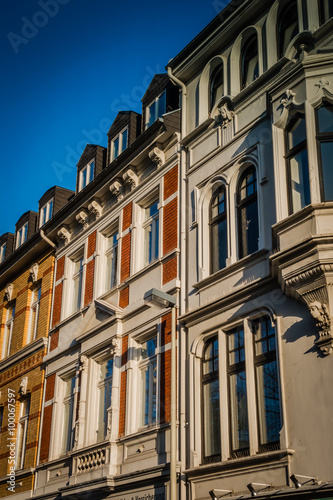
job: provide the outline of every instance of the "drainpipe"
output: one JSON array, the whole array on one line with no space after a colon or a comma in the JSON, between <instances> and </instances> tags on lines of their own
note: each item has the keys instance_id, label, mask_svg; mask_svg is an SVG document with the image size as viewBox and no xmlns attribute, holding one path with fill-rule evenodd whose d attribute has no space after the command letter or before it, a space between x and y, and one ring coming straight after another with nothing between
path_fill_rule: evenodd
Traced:
<instances>
[{"instance_id":1,"label":"drainpipe","mask_svg":"<svg viewBox=\"0 0 333 500\"><path fill-rule=\"evenodd\" d=\"M47 237L46 237L44 232L41 228L40 233L40 234L43 240L47 242L53 249L56 249L56 245Z\"/></svg>"},{"instance_id":2,"label":"drainpipe","mask_svg":"<svg viewBox=\"0 0 333 500\"><path fill-rule=\"evenodd\" d=\"M180 192L179 196L180 200L179 204L180 208L179 212L180 242L180 290L179 315L185 314L187 301L186 290L186 227L188 216L187 189L186 166L186 152L184 146L179 145L180 167ZM179 395L178 399L179 403L179 446L179 459L181 465L179 498L186 498L186 476L183 472L186 468L186 435L187 431L186 422L186 400L187 382L180 384L178 381ZM187 331L185 327L180 324L179 329L177 356L178 358L178 380L186 381ZM181 125L181 140L187 135L186 129L187 113L187 89L185 84L172 74L172 70L168 65L167 70L169 78L177 85L181 88L182 94Z\"/></svg>"}]
</instances>

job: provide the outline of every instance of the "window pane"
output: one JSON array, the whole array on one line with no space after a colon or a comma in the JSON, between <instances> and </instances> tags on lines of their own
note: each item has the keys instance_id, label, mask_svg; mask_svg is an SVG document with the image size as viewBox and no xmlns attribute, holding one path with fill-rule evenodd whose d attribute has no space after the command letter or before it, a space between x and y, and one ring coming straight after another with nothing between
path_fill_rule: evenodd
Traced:
<instances>
[{"instance_id":1,"label":"window pane","mask_svg":"<svg viewBox=\"0 0 333 500\"><path fill-rule=\"evenodd\" d=\"M218 341L219 340L215 339L214 340L209 342L206 347L204 356L203 361L203 374L205 375L213 373L218 371Z\"/></svg>"},{"instance_id":2,"label":"window pane","mask_svg":"<svg viewBox=\"0 0 333 500\"><path fill-rule=\"evenodd\" d=\"M333 107L331 106L322 106L322 107L318 109L318 115L319 131L320 133L327 132L333 132Z\"/></svg>"},{"instance_id":3,"label":"window pane","mask_svg":"<svg viewBox=\"0 0 333 500\"><path fill-rule=\"evenodd\" d=\"M243 53L242 60L242 88L243 88L252 83L259 76L258 55L258 47L257 36L253 35L246 43Z\"/></svg>"},{"instance_id":4,"label":"window pane","mask_svg":"<svg viewBox=\"0 0 333 500\"><path fill-rule=\"evenodd\" d=\"M302 141L306 140L306 134L305 119L301 118L295 122L291 128L288 133L288 143L289 149L291 149L302 142Z\"/></svg>"},{"instance_id":5,"label":"window pane","mask_svg":"<svg viewBox=\"0 0 333 500\"><path fill-rule=\"evenodd\" d=\"M257 379L258 401L259 417L260 439L260 444L265 444L279 441L279 433L281 429L280 408L277 365L276 361L272 361L272 362L257 366Z\"/></svg>"},{"instance_id":6,"label":"window pane","mask_svg":"<svg viewBox=\"0 0 333 500\"><path fill-rule=\"evenodd\" d=\"M308 161L307 152L308 151L304 150L293 158L291 158L290 163L291 190L292 198L292 212L295 213L296 212L310 203L310 189L309 180Z\"/></svg>"},{"instance_id":7,"label":"window pane","mask_svg":"<svg viewBox=\"0 0 333 500\"><path fill-rule=\"evenodd\" d=\"M285 6L281 11L280 16L278 32L278 36L279 58L283 57L288 46L291 40L297 35L298 31L298 21L297 6L294 0L289 6Z\"/></svg>"},{"instance_id":8,"label":"window pane","mask_svg":"<svg viewBox=\"0 0 333 500\"><path fill-rule=\"evenodd\" d=\"M156 350L157 346L157 338L156 336L152 338L143 343L142 344L141 353L142 359L146 359L155 355Z\"/></svg>"},{"instance_id":9,"label":"window pane","mask_svg":"<svg viewBox=\"0 0 333 500\"><path fill-rule=\"evenodd\" d=\"M244 371L230 375L231 417L232 441L232 449L235 450L244 449L249 447L249 437L248 424L247 405L246 382L246 374Z\"/></svg>"},{"instance_id":10,"label":"window pane","mask_svg":"<svg viewBox=\"0 0 333 500\"><path fill-rule=\"evenodd\" d=\"M154 123L157 118L156 113L156 103L155 101L149 106L148 111L148 126L149 126L153 123Z\"/></svg>"},{"instance_id":11,"label":"window pane","mask_svg":"<svg viewBox=\"0 0 333 500\"><path fill-rule=\"evenodd\" d=\"M204 451L205 457L209 457L221 454L220 431L220 421L219 398L219 381L218 379L204 385L204 426Z\"/></svg>"},{"instance_id":12,"label":"window pane","mask_svg":"<svg viewBox=\"0 0 333 500\"><path fill-rule=\"evenodd\" d=\"M322 167L323 178L324 188L324 201L333 201L333 170L332 166L333 150L333 142L321 142L320 146Z\"/></svg>"},{"instance_id":13,"label":"window pane","mask_svg":"<svg viewBox=\"0 0 333 500\"><path fill-rule=\"evenodd\" d=\"M95 163L96 162L92 161L89 166L89 182L90 182L94 179L94 175Z\"/></svg>"},{"instance_id":14,"label":"window pane","mask_svg":"<svg viewBox=\"0 0 333 500\"><path fill-rule=\"evenodd\" d=\"M162 92L164 93L159 97L158 102L158 116L156 116L156 119L160 117L164 114L166 113L166 92Z\"/></svg>"},{"instance_id":15,"label":"window pane","mask_svg":"<svg viewBox=\"0 0 333 500\"><path fill-rule=\"evenodd\" d=\"M211 243L212 247L212 273L224 268L226 265L226 260L228 255L227 240L227 222L225 218L220 222L216 223L212 225L212 239Z\"/></svg>"},{"instance_id":16,"label":"window pane","mask_svg":"<svg viewBox=\"0 0 333 500\"><path fill-rule=\"evenodd\" d=\"M49 203L49 209L48 220L52 217L53 207L53 201L52 199Z\"/></svg>"},{"instance_id":17,"label":"window pane","mask_svg":"<svg viewBox=\"0 0 333 500\"><path fill-rule=\"evenodd\" d=\"M116 159L118 157L119 153L119 137L117 137L113 142L113 159Z\"/></svg>"},{"instance_id":18,"label":"window pane","mask_svg":"<svg viewBox=\"0 0 333 500\"><path fill-rule=\"evenodd\" d=\"M87 183L87 168L84 168L82 171L82 188L86 187Z\"/></svg>"},{"instance_id":19,"label":"window pane","mask_svg":"<svg viewBox=\"0 0 333 500\"><path fill-rule=\"evenodd\" d=\"M211 76L210 85L210 110L214 107L215 103L222 97L223 97L223 64L219 64L213 71Z\"/></svg>"},{"instance_id":20,"label":"window pane","mask_svg":"<svg viewBox=\"0 0 333 500\"><path fill-rule=\"evenodd\" d=\"M128 133L128 129L126 129L122 134L122 150L120 151L124 151L127 147Z\"/></svg>"}]
</instances>

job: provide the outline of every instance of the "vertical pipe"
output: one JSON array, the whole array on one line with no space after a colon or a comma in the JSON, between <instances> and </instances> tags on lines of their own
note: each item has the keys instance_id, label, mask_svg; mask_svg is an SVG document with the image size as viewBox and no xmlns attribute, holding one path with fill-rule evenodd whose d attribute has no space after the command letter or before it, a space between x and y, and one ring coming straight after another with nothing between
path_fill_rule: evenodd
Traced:
<instances>
[{"instance_id":1,"label":"vertical pipe","mask_svg":"<svg viewBox=\"0 0 333 500\"><path fill-rule=\"evenodd\" d=\"M176 396L176 327L176 308L174 305L171 310L172 317L171 320L171 415L170 432L171 436L170 451L170 500L177 500L177 487L176 464Z\"/></svg>"}]
</instances>

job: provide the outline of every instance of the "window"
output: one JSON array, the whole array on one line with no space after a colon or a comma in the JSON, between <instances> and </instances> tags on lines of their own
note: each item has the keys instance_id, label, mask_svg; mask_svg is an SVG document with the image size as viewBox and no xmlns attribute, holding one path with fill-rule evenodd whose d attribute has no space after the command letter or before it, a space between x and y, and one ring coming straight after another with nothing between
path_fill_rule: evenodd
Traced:
<instances>
[{"instance_id":1,"label":"window","mask_svg":"<svg viewBox=\"0 0 333 500\"><path fill-rule=\"evenodd\" d=\"M214 106L221 97L223 97L224 92L223 77L223 64L221 63L216 66L213 70L211 74L210 81L210 110L212 110Z\"/></svg>"},{"instance_id":2,"label":"window","mask_svg":"<svg viewBox=\"0 0 333 500\"><path fill-rule=\"evenodd\" d=\"M76 311L80 310L82 305L83 285L83 261L84 263L83 253L72 259L72 288L71 309L71 313L75 313Z\"/></svg>"},{"instance_id":3,"label":"window","mask_svg":"<svg viewBox=\"0 0 333 500\"><path fill-rule=\"evenodd\" d=\"M80 187L79 189L81 190L87 186L93 179L94 178L95 162L96 161L92 160L80 171L80 184L79 182Z\"/></svg>"},{"instance_id":4,"label":"window","mask_svg":"<svg viewBox=\"0 0 333 500\"><path fill-rule=\"evenodd\" d=\"M161 95L152 102L146 109L146 128L147 128L151 125L160 117L164 114L166 113L166 91L164 91Z\"/></svg>"},{"instance_id":5,"label":"window","mask_svg":"<svg viewBox=\"0 0 333 500\"><path fill-rule=\"evenodd\" d=\"M99 403L98 408L98 420L97 437L97 441L101 441L107 438L108 417L111 404L112 378L113 372L113 358L105 361L100 364L100 368L98 388L99 398L98 396Z\"/></svg>"},{"instance_id":6,"label":"window","mask_svg":"<svg viewBox=\"0 0 333 500\"><path fill-rule=\"evenodd\" d=\"M258 52L258 48L257 35L253 34L246 42L242 52L241 67L241 87L242 89L251 84L255 79L259 77Z\"/></svg>"},{"instance_id":7,"label":"window","mask_svg":"<svg viewBox=\"0 0 333 500\"><path fill-rule=\"evenodd\" d=\"M53 199L52 199L43 206L40 210L40 221L39 225L40 227L44 225L52 216L53 208Z\"/></svg>"},{"instance_id":8,"label":"window","mask_svg":"<svg viewBox=\"0 0 333 500\"><path fill-rule=\"evenodd\" d=\"M257 193L257 187L256 170L253 165L245 170L241 177L238 185L237 196L238 229L238 240L239 258L242 258L258 250L258 241L259 235L258 216Z\"/></svg>"},{"instance_id":9,"label":"window","mask_svg":"<svg viewBox=\"0 0 333 500\"><path fill-rule=\"evenodd\" d=\"M127 147L128 145L128 128L127 128L121 132L112 142L112 160L116 159Z\"/></svg>"},{"instance_id":10,"label":"window","mask_svg":"<svg viewBox=\"0 0 333 500\"><path fill-rule=\"evenodd\" d=\"M27 239L28 229L28 222L22 226L17 232L16 239L16 248L20 247L26 240Z\"/></svg>"},{"instance_id":11,"label":"window","mask_svg":"<svg viewBox=\"0 0 333 500\"><path fill-rule=\"evenodd\" d=\"M144 208L144 225L143 223L144 231L144 260L145 266L156 260L159 256L159 215L158 200L159 199L155 200L149 203L149 205Z\"/></svg>"},{"instance_id":12,"label":"window","mask_svg":"<svg viewBox=\"0 0 333 500\"><path fill-rule=\"evenodd\" d=\"M219 369L218 346L218 340L216 336L213 339L207 342L204 352L202 367L203 395L203 415L204 437L204 459L205 463L213 462L221 460L221 447L220 424L220 407L219 384Z\"/></svg>"},{"instance_id":13,"label":"window","mask_svg":"<svg viewBox=\"0 0 333 500\"><path fill-rule=\"evenodd\" d=\"M333 18L333 0L319 0L319 11L320 23L321 25L328 21L332 16Z\"/></svg>"},{"instance_id":14,"label":"window","mask_svg":"<svg viewBox=\"0 0 333 500\"><path fill-rule=\"evenodd\" d=\"M113 288L113 287L117 285L117 277L118 255L118 231L114 230L110 235L106 237L106 272L105 276L106 280L105 286L105 290L109 290Z\"/></svg>"},{"instance_id":15,"label":"window","mask_svg":"<svg viewBox=\"0 0 333 500\"><path fill-rule=\"evenodd\" d=\"M295 213L310 203L310 189L309 178L308 159L306 141L306 131L305 120L303 116L296 116L289 126L286 132L286 157L288 173L289 191L289 197L290 213Z\"/></svg>"},{"instance_id":16,"label":"window","mask_svg":"<svg viewBox=\"0 0 333 500\"><path fill-rule=\"evenodd\" d=\"M280 450L280 433L282 426L278 369L275 339L275 328L269 316L265 314L250 320L246 319L237 326L209 338L204 346L202 358L202 395L203 463L210 463L229 458L235 459L261 452ZM225 432L222 439L221 421Z\"/></svg>"},{"instance_id":17,"label":"window","mask_svg":"<svg viewBox=\"0 0 333 500\"><path fill-rule=\"evenodd\" d=\"M71 450L73 445L74 433L74 399L75 381L75 377L63 381L63 389L64 393L63 400L63 414L62 423L61 444L60 453L64 454Z\"/></svg>"},{"instance_id":18,"label":"window","mask_svg":"<svg viewBox=\"0 0 333 500\"><path fill-rule=\"evenodd\" d=\"M39 286L38 288L32 291L31 298L31 306L30 311L29 326L27 342L28 343L36 339L37 335L38 320L39 314L39 310L41 294L41 287Z\"/></svg>"},{"instance_id":19,"label":"window","mask_svg":"<svg viewBox=\"0 0 333 500\"><path fill-rule=\"evenodd\" d=\"M317 110L317 137L322 179L322 197L323 201L333 201L333 172L331 166L333 155L333 105L324 105Z\"/></svg>"},{"instance_id":20,"label":"window","mask_svg":"<svg viewBox=\"0 0 333 500\"><path fill-rule=\"evenodd\" d=\"M298 24L297 1L293 1L284 6L281 11L278 24L277 36L278 56L280 58L284 56L287 48L290 42L297 34L299 31Z\"/></svg>"},{"instance_id":21,"label":"window","mask_svg":"<svg viewBox=\"0 0 333 500\"><path fill-rule=\"evenodd\" d=\"M17 450L16 455L16 462L15 469L23 469L24 467L25 454L26 450L27 434L28 423L30 406L30 397L23 400L20 404L19 415L19 420L17 429L16 450Z\"/></svg>"},{"instance_id":22,"label":"window","mask_svg":"<svg viewBox=\"0 0 333 500\"><path fill-rule=\"evenodd\" d=\"M9 356L10 351L11 343L13 328L15 312L15 306L12 306L7 309L5 327L4 332L4 336L2 350L2 359L8 356Z\"/></svg>"},{"instance_id":23,"label":"window","mask_svg":"<svg viewBox=\"0 0 333 500\"><path fill-rule=\"evenodd\" d=\"M213 273L225 267L228 254L227 239L227 221L226 198L226 191L225 186L222 185L217 188L213 194L211 202L210 211L211 241L211 272Z\"/></svg>"},{"instance_id":24,"label":"window","mask_svg":"<svg viewBox=\"0 0 333 500\"><path fill-rule=\"evenodd\" d=\"M6 243L4 243L0 248L0 263L1 263L5 260L6 252Z\"/></svg>"},{"instance_id":25,"label":"window","mask_svg":"<svg viewBox=\"0 0 333 500\"><path fill-rule=\"evenodd\" d=\"M157 418L157 336L155 336L142 343L141 347L140 376L140 381L141 385L140 392L140 419L142 427L156 424Z\"/></svg>"}]
</instances>

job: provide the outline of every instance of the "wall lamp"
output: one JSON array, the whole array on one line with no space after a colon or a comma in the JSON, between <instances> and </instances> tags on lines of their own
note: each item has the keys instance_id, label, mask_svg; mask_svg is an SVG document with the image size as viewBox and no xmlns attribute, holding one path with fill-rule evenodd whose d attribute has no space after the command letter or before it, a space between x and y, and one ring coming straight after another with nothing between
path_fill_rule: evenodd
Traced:
<instances>
[{"instance_id":1,"label":"wall lamp","mask_svg":"<svg viewBox=\"0 0 333 500\"><path fill-rule=\"evenodd\" d=\"M302 475L298 475L292 474L290 477L291 480L295 486L296 489L300 488L311 481L313 485L318 485L321 483L319 482L317 477L307 476ZM301 483L302 480L306 480L302 482Z\"/></svg>"},{"instance_id":2,"label":"wall lamp","mask_svg":"<svg viewBox=\"0 0 333 500\"><path fill-rule=\"evenodd\" d=\"M253 497L257 496L258 492L260 492L267 489L271 489L273 485L264 483L249 483L247 486L247 487L250 492L252 497Z\"/></svg>"},{"instance_id":3,"label":"wall lamp","mask_svg":"<svg viewBox=\"0 0 333 500\"><path fill-rule=\"evenodd\" d=\"M227 495L232 495L233 491L231 490L211 489L213 490L209 491L209 495L211 496L212 500L217 500Z\"/></svg>"},{"instance_id":4,"label":"wall lamp","mask_svg":"<svg viewBox=\"0 0 333 500\"><path fill-rule=\"evenodd\" d=\"M176 298L171 295L154 288L144 293L144 301L146 305L155 307L161 309L171 307L171 391L170 400L171 404L170 427L170 481L169 500L175 500L177 497L177 476L176 471L177 449L176 413L177 396L176 393L176 316Z\"/></svg>"}]
</instances>

